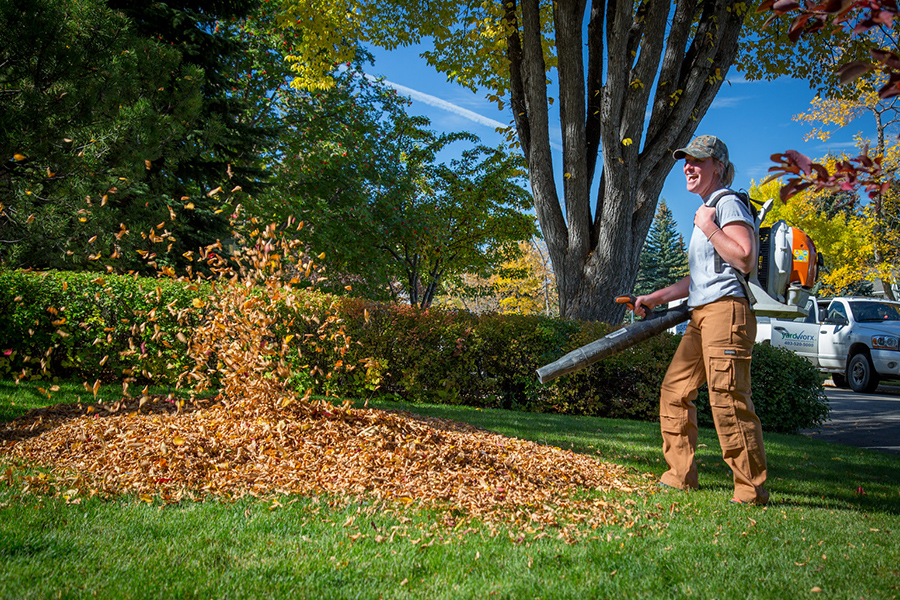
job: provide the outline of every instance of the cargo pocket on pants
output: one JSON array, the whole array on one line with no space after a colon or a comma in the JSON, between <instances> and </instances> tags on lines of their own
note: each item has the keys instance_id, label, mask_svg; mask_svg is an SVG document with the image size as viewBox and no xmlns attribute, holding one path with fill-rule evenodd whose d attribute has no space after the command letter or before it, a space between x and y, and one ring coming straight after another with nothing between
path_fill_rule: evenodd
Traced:
<instances>
[{"instance_id":1,"label":"cargo pocket on pants","mask_svg":"<svg viewBox=\"0 0 900 600\"><path fill-rule=\"evenodd\" d=\"M710 347L709 352L708 384L711 391L728 393L735 392L742 394L748 393L750 389L750 374L751 352L745 349L728 346L730 347Z\"/></svg>"},{"instance_id":2,"label":"cargo pocket on pants","mask_svg":"<svg viewBox=\"0 0 900 600\"><path fill-rule=\"evenodd\" d=\"M709 352L708 380L710 392L710 404L720 441L723 450L742 448L745 444L743 432L738 421L738 415L746 412L750 393L750 373L751 351L733 347L710 347Z\"/></svg>"}]
</instances>

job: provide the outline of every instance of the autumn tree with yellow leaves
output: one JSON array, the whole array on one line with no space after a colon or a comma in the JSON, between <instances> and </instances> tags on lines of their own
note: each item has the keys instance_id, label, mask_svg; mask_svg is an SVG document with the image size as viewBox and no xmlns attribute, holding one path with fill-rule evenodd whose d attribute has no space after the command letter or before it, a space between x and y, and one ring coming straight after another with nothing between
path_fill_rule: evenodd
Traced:
<instances>
[{"instance_id":1,"label":"autumn tree with yellow leaves","mask_svg":"<svg viewBox=\"0 0 900 600\"><path fill-rule=\"evenodd\" d=\"M494 312L504 314L542 314L550 316L558 316L556 283L545 244L539 240L533 239L527 242L519 242L519 253L505 262L492 274L464 273L447 282L444 287L444 294L438 299L438 303L447 306L460 308L476 313Z\"/></svg>"},{"instance_id":2,"label":"autumn tree with yellow leaves","mask_svg":"<svg viewBox=\"0 0 900 600\"><path fill-rule=\"evenodd\" d=\"M850 293L859 288L863 282L887 275L890 265L875 262L876 238L869 209L847 202L845 198L835 198L832 194L807 190L793 196L787 203L774 202L761 227L769 227L781 220L804 231L814 240L817 251L825 256L825 269L819 274L820 295L838 295ZM778 180L751 187L750 192L752 197L762 201L779 198L782 185Z\"/></svg>"}]
</instances>

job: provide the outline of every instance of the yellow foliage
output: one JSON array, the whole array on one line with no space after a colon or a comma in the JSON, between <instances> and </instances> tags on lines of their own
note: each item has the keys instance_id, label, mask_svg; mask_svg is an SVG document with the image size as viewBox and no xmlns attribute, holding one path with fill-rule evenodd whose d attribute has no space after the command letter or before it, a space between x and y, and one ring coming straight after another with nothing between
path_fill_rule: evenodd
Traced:
<instances>
[{"instance_id":1,"label":"yellow foliage","mask_svg":"<svg viewBox=\"0 0 900 600\"><path fill-rule=\"evenodd\" d=\"M897 98L882 100L877 92L887 81L887 77L881 72L870 78L859 78L849 85L845 96L825 98L817 96L811 101L811 109L807 112L795 115L794 119L814 126L804 138L806 140L815 139L827 141L835 130L848 126L856 119L867 114L878 116L879 138L884 138L884 130L892 123L883 121L886 115L896 110ZM871 145L870 139L858 133L855 140L860 149ZM879 152L884 149L878 147Z\"/></svg>"},{"instance_id":2,"label":"yellow foliage","mask_svg":"<svg viewBox=\"0 0 900 600\"><path fill-rule=\"evenodd\" d=\"M491 90L498 99L508 92L507 37L511 26L505 19L505 3L489 1L474 3L462 0L385 0L377 2L362 0L282 0L275 12L280 26L297 30L304 37L287 59L296 75L292 85L297 88L313 90L330 88L334 83L331 74L336 67L353 59L356 41L388 49L419 43L423 38L429 38L433 49L422 53L431 66L448 75L449 79L474 90L481 88ZM543 2L541 13L545 67L548 72L556 66L555 47L552 31L552 8L550 2Z\"/></svg>"},{"instance_id":3,"label":"yellow foliage","mask_svg":"<svg viewBox=\"0 0 900 600\"><path fill-rule=\"evenodd\" d=\"M359 13L353 8L356 3L349 0L300 0L296 2L285 2L277 16L277 21L281 27L300 30L303 34L303 43L295 45L295 53L286 57L296 75L292 85L297 88L313 90L328 89L334 85L334 81L330 74L337 64L350 61L354 57L355 49L344 43L344 39L353 39L352 33L359 24Z\"/></svg>"},{"instance_id":4,"label":"yellow foliage","mask_svg":"<svg viewBox=\"0 0 900 600\"><path fill-rule=\"evenodd\" d=\"M817 95L811 102L812 108L807 112L796 115L793 120L812 124L819 123L830 128L820 127L814 127L804 138L805 140L816 139L824 141L829 140L833 129L839 129L850 124L854 120L878 104L879 100L877 93L876 82L866 78L859 78L852 83L853 89L849 98L823 98Z\"/></svg>"},{"instance_id":5,"label":"yellow foliage","mask_svg":"<svg viewBox=\"0 0 900 600\"><path fill-rule=\"evenodd\" d=\"M520 242L521 256L506 262L500 270L486 278L473 274L465 274L457 284L446 284L446 295L439 298L436 303L462 308L476 313L497 312L504 314L558 314L558 300L555 279L546 250L543 244Z\"/></svg>"}]
</instances>

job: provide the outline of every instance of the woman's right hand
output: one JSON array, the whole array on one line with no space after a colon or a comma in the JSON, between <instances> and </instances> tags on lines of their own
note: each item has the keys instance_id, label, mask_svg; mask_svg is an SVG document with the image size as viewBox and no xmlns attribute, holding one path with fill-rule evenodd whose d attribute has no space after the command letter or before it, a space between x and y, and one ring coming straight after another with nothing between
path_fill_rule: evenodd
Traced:
<instances>
[{"instance_id":1,"label":"woman's right hand","mask_svg":"<svg viewBox=\"0 0 900 600\"><path fill-rule=\"evenodd\" d=\"M634 301L633 313L641 317L646 317L647 313L662 304L688 297L690 288L690 277L687 276L665 288L656 291L647 295L637 296Z\"/></svg>"},{"instance_id":2,"label":"woman's right hand","mask_svg":"<svg viewBox=\"0 0 900 600\"><path fill-rule=\"evenodd\" d=\"M646 318L647 312L651 311L659 304L653 301L652 295L644 295L636 297L633 312L638 316Z\"/></svg>"}]
</instances>

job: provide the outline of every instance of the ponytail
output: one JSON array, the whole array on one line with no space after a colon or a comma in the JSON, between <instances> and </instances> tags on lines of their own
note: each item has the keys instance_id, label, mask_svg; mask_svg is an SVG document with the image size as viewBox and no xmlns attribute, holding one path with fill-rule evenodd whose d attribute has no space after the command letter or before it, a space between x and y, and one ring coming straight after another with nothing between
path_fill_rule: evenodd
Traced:
<instances>
[{"instance_id":1,"label":"ponytail","mask_svg":"<svg viewBox=\"0 0 900 600\"><path fill-rule=\"evenodd\" d=\"M724 167L722 174L721 179L722 184L726 187L730 186L734 179L735 175L735 171L733 163L729 161Z\"/></svg>"}]
</instances>

